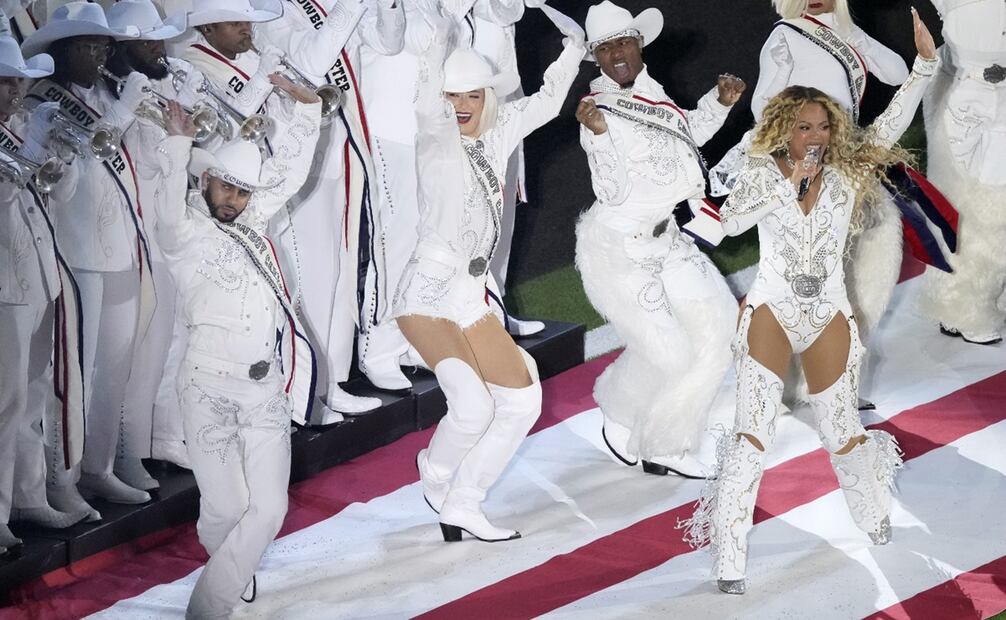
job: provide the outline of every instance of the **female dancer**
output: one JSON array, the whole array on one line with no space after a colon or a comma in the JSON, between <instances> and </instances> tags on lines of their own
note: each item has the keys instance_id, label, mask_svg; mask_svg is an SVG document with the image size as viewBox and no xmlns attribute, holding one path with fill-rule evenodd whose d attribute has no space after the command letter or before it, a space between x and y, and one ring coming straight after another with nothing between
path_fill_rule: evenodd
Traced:
<instances>
[{"instance_id":1,"label":"female dancer","mask_svg":"<svg viewBox=\"0 0 1006 620\"><path fill-rule=\"evenodd\" d=\"M766 104L786 87L796 85L813 87L825 93L859 122L859 110L865 92L868 72L885 84L900 85L908 76L908 68L900 55L869 36L851 21L847 0L773 0L773 5L780 17L761 50L759 78L752 97L752 111L756 122L760 121ZM876 202L862 228L851 242L846 263L846 279L850 301L856 313L864 343L884 313L900 273L902 232L900 215L890 195L885 192L875 192ZM743 154L749 147L750 133L712 171L713 194L728 194L743 163ZM798 381L801 400L805 397L802 381ZM861 408L873 408L872 404L862 401Z\"/></svg>"},{"instance_id":2,"label":"female dancer","mask_svg":"<svg viewBox=\"0 0 1006 620\"><path fill-rule=\"evenodd\" d=\"M715 572L721 591L740 595L745 589L747 542L766 451L772 447L783 390L782 377L794 353L800 355L810 391L810 401L818 429L855 522L878 545L889 541L891 533L888 515L894 474L901 464L895 439L885 431L865 431L855 408L862 348L843 282L843 260L849 231L861 225L884 167L903 161L908 154L893 145L910 123L938 63L932 37L913 10L918 56L912 73L882 116L869 129L860 130L846 111L819 89L790 86L769 102L756 129L748 159L721 213L725 233L735 236L758 224L761 257L757 276L743 311L734 348L738 375L737 411L733 433L721 439L718 480L708 485L691 520L683 524L693 545L711 542L715 552ZM815 150L823 155L820 164L809 154Z\"/></svg>"},{"instance_id":3,"label":"female dancer","mask_svg":"<svg viewBox=\"0 0 1006 620\"><path fill-rule=\"evenodd\" d=\"M428 448L416 457L426 501L439 515L445 541L460 540L462 530L485 542L519 538L519 532L491 525L479 506L541 412L541 391L534 360L513 342L486 302L486 271L497 246L507 159L523 138L557 115L585 54L583 33L565 25L567 41L561 56L545 71L543 87L537 94L500 105L496 102L520 85L515 74L495 74L487 61L473 50L459 49L446 59L452 28L445 22L438 24L431 50L423 55L417 105L417 151L420 209L419 241L400 282L393 309L402 332L436 375L448 402L448 413L439 425Z\"/></svg>"}]
</instances>

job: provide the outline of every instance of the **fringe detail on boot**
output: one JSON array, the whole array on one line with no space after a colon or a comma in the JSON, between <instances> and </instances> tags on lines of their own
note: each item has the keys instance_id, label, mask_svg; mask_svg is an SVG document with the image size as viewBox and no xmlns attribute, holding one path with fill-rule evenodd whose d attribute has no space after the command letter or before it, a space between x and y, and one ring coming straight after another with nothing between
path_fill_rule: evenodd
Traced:
<instances>
[{"instance_id":1,"label":"fringe detail on boot","mask_svg":"<svg viewBox=\"0 0 1006 620\"><path fill-rule=\"evenodd\" d=\"M868 441L874 444L876 451L875 463L877 480L880 484L878 491L886 491L893 493L896 489L896 476L898 471L903 468L903 453L895 437L886 431L878 430L870 430L866 432Z\"/></svg>"},{"instance_id":2,"label":"fringe detail on boot","mask_svg":"<svg viewBox=\"0 0 1006 620\"><path fill-rule=\"evenodd\" d=\"M675 529L684 530L683 540L689 544L691 548L698 549L707 546L715 562L718 551L715 541L713 521L716 509L716 500L718 496L719 482L728 452L731 446L732 433L729 432L720 424L713 432L718 435L716 443L716 465L714 477L706 480L691 518L684 520L678 520Z\"/></svg>"}]
</instances>

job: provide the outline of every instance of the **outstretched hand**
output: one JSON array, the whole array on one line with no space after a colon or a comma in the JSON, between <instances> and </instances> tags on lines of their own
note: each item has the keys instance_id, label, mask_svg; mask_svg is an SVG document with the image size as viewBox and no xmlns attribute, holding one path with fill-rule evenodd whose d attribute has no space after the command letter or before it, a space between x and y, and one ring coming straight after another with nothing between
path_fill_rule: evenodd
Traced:
<instances>
[{"instance_id":1,"label":"outstretched hand","mask_svg":"<svg viewBox=\"0 0 1006 620\"><path fill-rule=\"evenodd\" d=\"M912 6L911 11L913 19L915 43L918 55L924 59L928 60L932 60L936 58L936 46L933 37L925 24L920 18L916 9Z\"/></svg>"}]
</instances>

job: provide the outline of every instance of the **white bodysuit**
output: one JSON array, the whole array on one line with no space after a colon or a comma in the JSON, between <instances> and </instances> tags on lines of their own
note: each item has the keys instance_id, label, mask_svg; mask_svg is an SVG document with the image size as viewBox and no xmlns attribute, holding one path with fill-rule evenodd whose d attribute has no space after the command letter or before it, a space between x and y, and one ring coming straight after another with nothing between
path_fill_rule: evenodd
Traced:
<instances>
[{"instance_id":1,"label":"white bodysuit","mask_svg":"<svg viewBox=\"0 0 1006 620\"><path fill-rule=\"evenodd\" d=\"M750 154L733 190L720 212L725 234L738 235L758 224L761 257L756 278L747 298L751 309L766 303L788 336L795 354L806 350L839 311L853 319L845 287L843 263L850 221L857 198L856 191L841 173L829 165L824 165L822 187L817 201L809 214L804 215L791 182L781 172L771 156ZM912 73L885 111L871 126L877 142L886 147L892 146L910 124L928 82L939 61L918 59Z\"/></svg>"}]
</instances>

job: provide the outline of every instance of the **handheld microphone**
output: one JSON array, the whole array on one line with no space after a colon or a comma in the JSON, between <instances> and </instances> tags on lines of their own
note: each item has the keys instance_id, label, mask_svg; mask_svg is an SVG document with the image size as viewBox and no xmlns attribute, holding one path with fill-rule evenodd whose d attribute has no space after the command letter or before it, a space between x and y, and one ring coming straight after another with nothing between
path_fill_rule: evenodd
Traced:
<instances>
[{"instance_id":1,"label":"handheld microphone","mask_svg":"<svg viewBox=\"0 0 1006 620\"><path fill-rule=\"evenodd\" d=\"M809 173L819 164L821 156L821 145L807 145L805 156L800 165L804 172ZM811 184L811 179L808 175L800 180L798 191L798 200L803 200L808 192Z\"/></svg>"}]
</instances>

